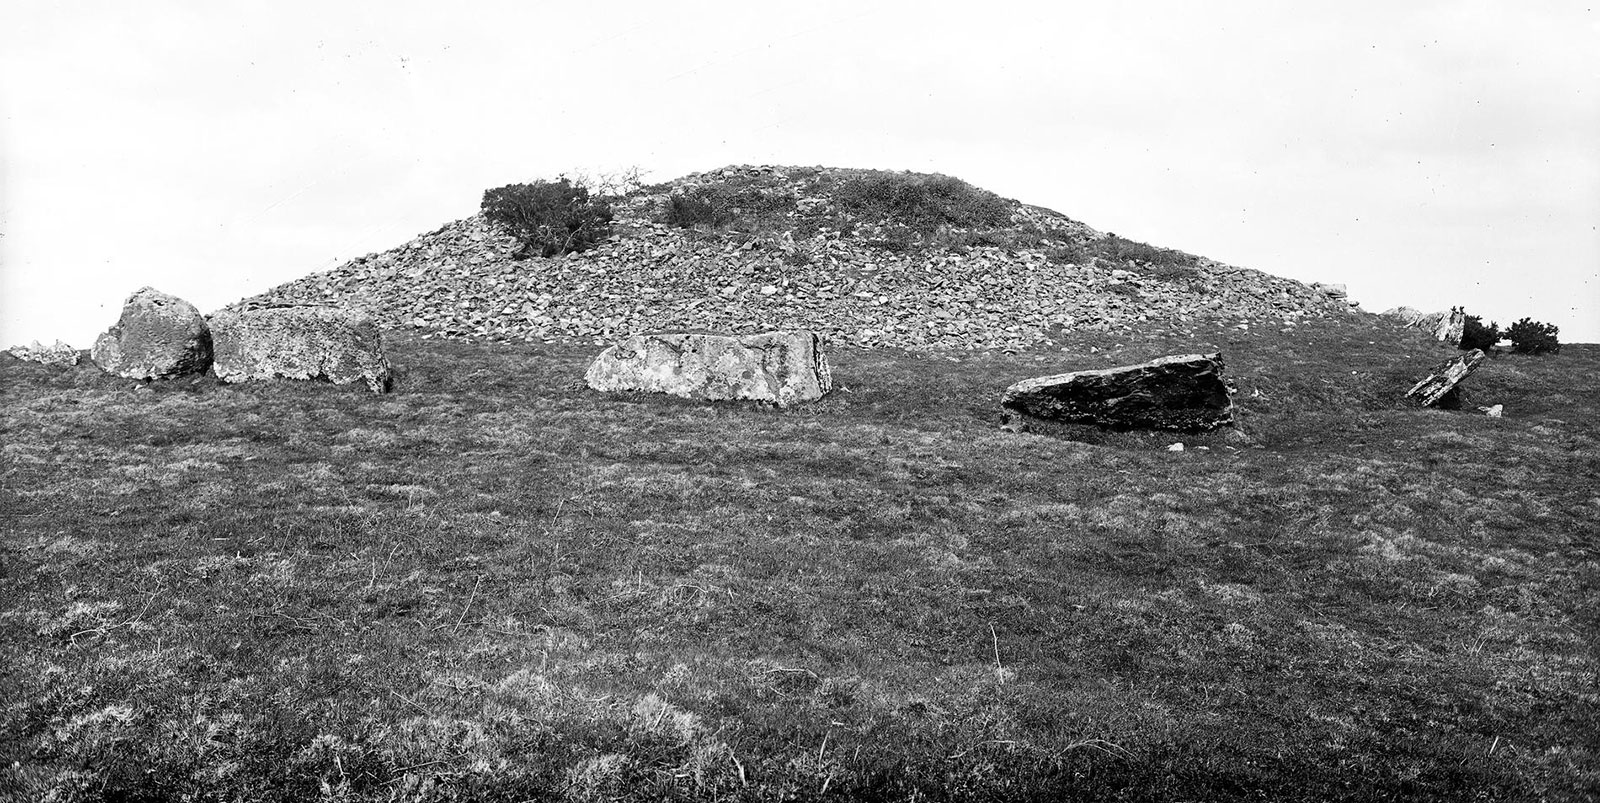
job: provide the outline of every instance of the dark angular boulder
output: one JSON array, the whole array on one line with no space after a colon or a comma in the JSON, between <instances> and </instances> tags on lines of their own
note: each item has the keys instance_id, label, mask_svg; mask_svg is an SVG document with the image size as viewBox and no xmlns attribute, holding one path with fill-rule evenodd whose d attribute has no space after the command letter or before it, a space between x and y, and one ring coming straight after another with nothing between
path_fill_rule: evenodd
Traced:
<instances>
[{"instance_id":1,"label":"dark angular boulder","mask_svg":"<svg viewBox=\"0 0 1600 803\"><path fill-rule=\"evenodd\" d=\"M1446 361L1436 366L1432 373L1412 387L1405 395L1418 400L1422 406L1431 406L1454 408L1459 406L1459 386L1487 357L1481 349L1474 349L1458 357Z\"/></svg>"},{"instance_id":2,"label":"dark angular boulder","mask_svg":"<svg viewBox=\"0 0 1600 803\"><path fill-rule=\"evenodd\" d=\"M1007 388L1002 397L1002 421L1012 428L1025 429L1033 422L1088 424L1114 429L1154 429L1199 432L1234 423L1234 415L1230 392L1222 376L1223 364L1220 354L1168 356L1141 364L1026 379Z\"/></svg>"},{"instance_id":3,"label":"dark angular boulder","mask_svg":"<svg viewBox=\"0 0 1600 803\"><path fill-rule=\"evenodd\" d=\"M215 345L214 373L224 383L279 378L306 380L318 379L340 384L362 381L374 392L386 392L392 374L383 352L381 333L372 319L337 306L294 304L221 311L213 315L210 322Z\"/></svg>"},{"instance_id":4,"label":"dark angular boulder","mask_svg":"<svg viewBox=\"0 0 1600 803\"><path fill-rule=\"evenodd\" d=\"M205 372L212 362L212 338L205 319L191 303L145 286L134 293L126 300L117 324L98 337L91 350L91 361L109 373L132 379L163 379Z\"/></svg>"}]
</instances>

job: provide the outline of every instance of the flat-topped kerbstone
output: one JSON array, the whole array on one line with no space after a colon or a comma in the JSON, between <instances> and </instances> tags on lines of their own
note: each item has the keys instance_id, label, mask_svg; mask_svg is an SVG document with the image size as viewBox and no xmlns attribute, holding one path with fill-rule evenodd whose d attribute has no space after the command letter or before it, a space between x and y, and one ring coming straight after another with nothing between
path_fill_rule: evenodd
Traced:
<instances>
[{"instance_id":1,"label":"flat-topped kerbstone","mask_svg":"<svg viewBox=\"0 0 1600 803\"><path fill-rule=\"evenodd\" d=\"M214 373L224 383L272 379L323 380L341 385L362 380L374 393L387 391L391 376L391 368L383 353L381 332L369 317L339 307L306 304L227 310L212 315L210 322L215 348Z\"/></svg>"},{"instance_id":2,"label":"flat-topped kerbstone","mask_svg":"<svg viewBox=\"0 0 1600 803\"><path fill-rule=\"evenodd\" d=\"M634 335L602 351L585 374L588 386L599 391L640 391L665 393L685 398L708 400L744 400L770 403L782 407L819 399L832 389L831 369L816 334L803 329L738 336L691 332L666 332Z\"/></svg>"}]
</instances>

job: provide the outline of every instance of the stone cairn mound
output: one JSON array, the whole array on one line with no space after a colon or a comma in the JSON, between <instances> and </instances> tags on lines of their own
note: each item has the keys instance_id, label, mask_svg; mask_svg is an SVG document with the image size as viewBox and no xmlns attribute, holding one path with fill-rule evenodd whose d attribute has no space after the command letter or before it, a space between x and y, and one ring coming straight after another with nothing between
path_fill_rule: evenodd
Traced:
<instances>
[{"instance_id":1,"label":"stone cairn mound","mask_svg":"<svg viewBox=\"0 0 1600 803\"><path fill-rule=\"evenodd\" d=\"M382 327L432 337L609 345L635 333L692 330L745 334L777 330L811 330L833 346L898 347L919 350L1026 350L1051 346L1051 335L1066 330L1123 331L1161 327L1190 332L1202 324L1290 327L1305 319L1356 316L1348 300L1298 282L1193 256L1182 270L1081 255L1112 237L1050 210L1010 201L1011 224L989 229L946 228L932 241L906 246L890 220L863 217L844 209L836 188L854 177L890 174L836 168L728 167L633 191L617 201L612 237L591 250L555 258L513 259L519 245L510 234L479 216L453 222L389 251L372 254L273 289L247 302L335 303L366 312ZM714 230L678 228L660 221L668 197L698 188L722 188L768 211L759 226Z\"/></svg>"}]
</instances>

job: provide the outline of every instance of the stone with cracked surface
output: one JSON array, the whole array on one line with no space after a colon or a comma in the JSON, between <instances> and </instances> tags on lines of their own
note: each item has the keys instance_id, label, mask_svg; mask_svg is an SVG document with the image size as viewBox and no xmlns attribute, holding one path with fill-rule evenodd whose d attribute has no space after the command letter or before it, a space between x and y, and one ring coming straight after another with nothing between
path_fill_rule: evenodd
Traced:
<instances>
[{"instance_id":1,"label":"stone with cracked surface","mask_svg":"<svg viewBox=\"0 0 1600 803\"><path fill-rule=\"evenodd\" d=\"M1026 431L1035 423L1087 424L1112 429L1155 429L1193 432L1206 431L1234 423L1233 406L1227 384L1222 378L1223 364L1220 353L1168 356L1140 364L1038 377L1020 381L1007 388L1002 397L1002 423L1009 429Z\"/></svg>"},{"instance_id":2,"label":"stone with cracked surface","mask_svg":"<svg viewBox=\"0 0 1600 803\"><path fill-rule=\"evenodd\" d=\"M787 407L821 398L832 389L831 369L816 334L805 329L738 336L690 332L669 332L634 335L602 351L585 374L588 387L601 391L640 391L664 393L691 399L756 401Z\"/></svg>"},{"instance_id":3,"label":"stone with cracked surface","mask_svg":"<svg viewBox=\"0 0 1600 803\"><path fill-rule=\"evenodd\" d=\"M210 319L215 346L214 374L225 383L281 378L303 380L323 380L338 384L362 381L374 392L385 392L390 384L391 368L383 353L381 333L371 318L342 308L324 305L283 305L221 311Z\"/></svg>"},{"instance_id":4,"label":"stone with cracked surface","mask_svg":"<svg viewBox=\"0 0 1600 803\"><path fill-rule=\"evenodd\" d=\"M1459 406L1459 384L1480 366L1487 356L1482 350L1474 349L1458 357L1448 360L1436 367L1431 374L1412 387L1405 395L1418 400L1422 406L1432 406L1450 408Z\"/></svg>"},{"instance_id":5,"label":"stone with cracked surface","mask_svg":"<svg viewBox=\"0 0 1600 803\"><path fill-rule=\"evenodd\" d=\"M117 323L98 337L91 350L91 360L106 372L125 378L145 380L164 379L205 372L212 362L212 338L206 320L190 302L145 286L128 297Z\"/></svg>"}]
</instances>

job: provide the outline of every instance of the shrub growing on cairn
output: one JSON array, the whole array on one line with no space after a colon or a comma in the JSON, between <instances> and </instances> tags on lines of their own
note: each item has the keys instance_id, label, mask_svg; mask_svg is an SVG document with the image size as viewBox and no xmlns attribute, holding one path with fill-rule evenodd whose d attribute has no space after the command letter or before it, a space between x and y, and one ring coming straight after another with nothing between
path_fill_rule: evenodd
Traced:
<instances>
[{"instance_id":1,"label":"shrub growing on cairn","mask_svg":"<svg viewBox=\"0 0 1600 803\"><path fill-rule=\"evenodd\" d=\"M521 259L534 255L549 257L586 250L609 236L614 215L610 204L600 197L593 196L582 180L575 182L561 175L556 181L539 180L529 184L514 184L486 190L481 203L481 210L487 219L507 226L522 244L514 258Z\"/></svg>"}]
</instances>

